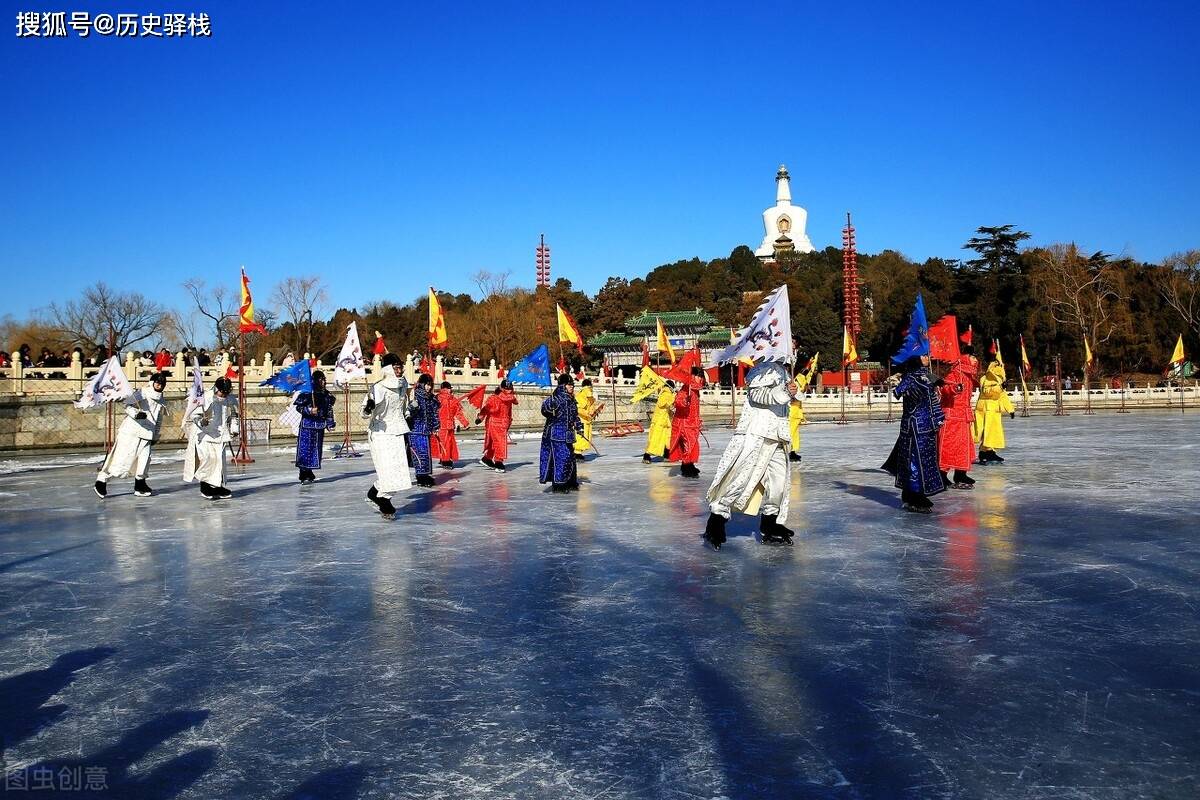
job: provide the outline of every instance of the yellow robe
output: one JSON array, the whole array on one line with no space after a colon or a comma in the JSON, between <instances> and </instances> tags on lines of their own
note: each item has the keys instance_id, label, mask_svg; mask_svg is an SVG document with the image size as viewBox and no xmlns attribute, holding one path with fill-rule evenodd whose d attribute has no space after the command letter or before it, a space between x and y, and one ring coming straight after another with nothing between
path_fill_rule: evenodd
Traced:
<instances>
[{"instance_id":1,"label":"yellow robe","mask_svg":"<svg viewBox=\"0 0 1200 800\"><path fill-rule=\"evenodd\" d=\"M789 404L788 418L791 440L791 451L798 454L800 453L801 439L800 428L804 421L805 417L802 406L802 402L799 398L795 398Z\"/></svg>"},{"instance_id":2,"label":"yellow robe","mask_svg":"<svg viewBox=\"0 0 1200 800\"><path fill-rule=\"evenodd\" d=\"M1001 415L1013 413L1015 409L1003 387L1006 377L1004 366L996 362L992 362L980 382L980 391L975 410L974 441L986 450L1000 450L1006 446Z\"/></svg>"},{"instance_id":3,"label":"yellow robe","mask_svg":"<svg viewBox=\"0 0 1200 800\"><path fill-rule=\"evenodd\" d=\"M668 388L664 388L660 393L652 417L645 452L655 457L662 456L669 446L675 397L675 393Z\"/></svg>"},{"instance_id":4,"label":"yellow robe","mask_svg":"<svg viewBox=\"0 0 1200 800\"><path fill-rule=\"evenodd\" d=\"M592 447L589 443L592 438L593 421L599 405L590 386L585 386L575 395L578 408L578 414L583 426L582 436L577 434L574 444L574 453L579 454L585 454Z\"/></svg>"}]
</instances>

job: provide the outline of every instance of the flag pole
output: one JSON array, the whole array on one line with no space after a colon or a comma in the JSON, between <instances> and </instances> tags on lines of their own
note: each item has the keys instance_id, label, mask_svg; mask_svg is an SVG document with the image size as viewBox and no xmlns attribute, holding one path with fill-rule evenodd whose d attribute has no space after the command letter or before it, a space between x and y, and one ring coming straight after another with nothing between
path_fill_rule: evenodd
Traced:
<instances>
[{"instance_id":1,"label":"flag pole","mask_svg":"<svg viewBox=\"0 0 1200 800\"><path fill-rule=\"evenodd\" d=\"M249 455L247 444L248 433L245 412L245 385L244 374L245 358L244 331L239 330L238 404L239 426L239 446L238 451L233 460L234 464L245 464L254 463L254 459Z\"/></svg>"},{"instance_id":2,"label":"flag pole","mask_svg":"<svg viewBox=\"0 0 1200 800\"><path fill-rule=\"evenodd\" d=\"M840 393L841 403L841 414L837 424L842 425L847 424L846 409L846 393L848 389L848 365L844 358L843 369L843 382Z\"/></svg>"},{"instance_id":3,"label":"flag pole","mask_svg":"<svg viewBox=\"0 0 1200 800\"><path fill-rule=\"evenodd\" d=\"M1089 370L1089 366L1085 361L1083 372L1084 385L1083 389L1085 397L1085 415L1093 415L1094 413L1091 406L1090 393Z\"/></svg>"},{"instance_id":4,"label":"flag pole","mask_svg":"<svg viewBox=\"0 0 1200 800\"><path fill-rule=\"evenodd\" d=\"M105 444L106 458L108 453L112 449L114 438L114 409L111 401L106 404L106 427ZM111 360L113 354L113 350L115 346L115 333L110 319L109 326L109 342L108 349Z\"/></svg>"},{"instance_id":5,"label":"flag pole","mask_svg":"<svg viewBox=\"0 0 1200 800\"><path fill-rule=\"evenodd\" d=\"M1064 407L1062 389L1061 364L1061 355L1057 354L1054 356L1055 372L1056 408L1054 416L1065 416L1069 414Z\"/></svg>"}]
</instances>

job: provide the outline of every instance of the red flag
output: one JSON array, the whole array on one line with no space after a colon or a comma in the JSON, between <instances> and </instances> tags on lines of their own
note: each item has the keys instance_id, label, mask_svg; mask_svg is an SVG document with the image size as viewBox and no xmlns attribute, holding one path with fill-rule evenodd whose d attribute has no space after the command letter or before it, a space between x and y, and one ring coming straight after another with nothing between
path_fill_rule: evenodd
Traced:
<instances>
[{"instance_id":1,"label":"red flag","mask_svg":"<svg viewBox=\"0 0 1200 800\"><path fill-rule=\"evenodd\" d=\"M381 356L387 354L388 351L384 342L384 338L381 332L375 331L376 340L373 347L373 355Z\"/></svg>"},{"instance_id":2,"label":"red flag","mask_svg":"<svg viewBox=\"0 0 1200 800\"><path fill-rule=\"evenodd\" d=\"M226 369L225 377L231 380L238 380L238 372L237 368L231 365Z\"/></svg>"},{"instance_id":3,"label":"red flag","mask_svg":"<svg viewBox=\"0 0 1200 800\"><path fill-rule=\"evenodd\" d=\"M426 357L422 357L419 363L419 371L432 377L434 376L434 364Z\"/></svg>"},{"instance_id":4,"label":"red flag","mask_svg":"<svg viewBox=\"0 0 1200 800\"><path fill-rule=\"evenodd\" d=\"M468 402L477 409L481 409L485 399L486 385L480 385L462 397Z\"/></svg>"},{"instance_id":5,"label":"red flag","mask_svg":"<svg viewBox=\"0 0 1200 800\"><path fill-rule=\"evenodd\" d=\"M720 372L719 367L714 366L705 370L705 376L708 383L714 385L718 384L720 380Z\"/></svg>"},{"instance_id":6,"label":"red flag","mask_svg":"<svg viewBox=\"0 0 1200 800\"><path fill-rule=\"evenodd\" d=\"M666 378L680 382L685 382L691 379L691 368L694 366L701 366L699 351L694 348L685 354L664 374Z\"/></svg>"},{"instance_id":7,"label":"red flag","mask_svg":"<svg viewBox=\"0 0 1200 800\"><path fill-rule=\"evenodd\" d=\"M746 368L744 362L738 360L737 366L736 385L739 387L745 387L745 376Z\"/></svg>"},{"instance_id":8,"label":"red flag","mask_svg":"<svg viewBox=\"0 0 1200 800\"><path fill-rule=\"evenodd\" d=\"M602 361L602 375L605 377L611 377L611 372L607 360L607 356L605 356Z\"/></svg>"},{"instance_id":9,"label":"red flag","mask_svg":"<svg viewBox=\"0 0 1200 800\"><path fill-rule=\"evenodd\" d=\"M564 356L560 354L560 358L557 365L557 371L561 374L567 372L567 364Z\"/></svg>"},{"instance_id":10,"label":"red flag","mask_svg":"<svg viewBox=\"0 0 1200 800\"><path fill-rule=\"evenodd\" d=\"M928 333L930 345L930 358L936 360L947 362L957 361L961 356L958 344L956 316L952 315L946 315L929 327Z\"/></svg>"},{"instance_id":11,"label":"red flag","mask_svg":"<svg viewBox=\"0 0 1200 800\"><path fill-rule=\"evenodd\" d=\"M993 339L989 348L989 353L993 356L997 354L998 350L998 340Z\"/></svg>"},{"instance_id":12,"label":"red flag","mask_svg":"<svg viewBox=\"0 0 1200 800\"><path fill-rule=\"evenodd\" d=\"M650 358L648 346L648 342L644 339L642 347L642 366L646 367L650 365Z\"/></svg>"},{"instance_id":13,"label":"red flag","mask_svg":"<svg viewBox=\"0 0 1200 800\"><path fill-rule=\"evenodd\" d=\"M961 335L960 340L963 344L970 346L973 342L973 330L971 325L969 325L967 331Z\"/></svg>"}]
</instances>

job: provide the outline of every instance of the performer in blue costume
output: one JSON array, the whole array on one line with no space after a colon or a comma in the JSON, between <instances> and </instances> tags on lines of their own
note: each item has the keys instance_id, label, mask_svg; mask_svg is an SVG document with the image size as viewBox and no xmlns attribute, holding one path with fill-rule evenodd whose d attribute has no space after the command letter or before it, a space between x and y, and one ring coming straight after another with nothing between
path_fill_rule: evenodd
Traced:
<instances>
[{"instance_id":1,"label":"performer in blue costume","mask_svg":"<svg viewBox=\"0 0 1200 800\"><path fill-rule=\"evenodd\" d=\"M440 404L433 391L433 378L427 374L421 374L414 395L414 401L411 409L412 419L410 423L409 446L412 453L416 476L416 483L423 487L433 487L435 483L432 474L431 437L440 429L439 414Z\"/></svg>"},{"instance_id":2,"label":"performer in blue costume","mask_svg":"<svg viewBox=\"0 0 1200 800\"><path fill-rule=\"evenodd\" d=\"M569 374L561 374L558 378L558 387L542 404L541 413L546 419L541 442L539 483L551 482L553 492L561 493L579 489L573 447L577 433L582 433L583 425L578 415L577 403L574 394L574 382Z\"/></svg>"},{"instance_id":3,"label":"performer in blue costume","mask_svg":"<svg viewBox=\"0 0 1200 800\"><path fill-rule=\"evenodd\" d=\"M899 437L883 468L895 477L895 486L901 489L904 510L929 514L933 504L928 497L946 488L939 469L938 429L945 423L937 386L941 381L935 381L929 372L929 355L914 355L903 363L903 373L893 391L894 395L902 401L902 414Z\"/></svg>"},{"instance_id":4,"label":"performer in blue costume","mask_svg":"<svg viewBox=\"0 0 1200 800\"><path fill-rule=\"evenodd\" d=\"M321 468L323 442L325 430L335 428L335 419L333 411L335 400L334 396L326 390L326 377L320 370L312 372L312 391L299 393L294 404L301 417L297 441L296 458L296 465L299 469L299 479L302 484L310 484L317 480L313 470Z\"/></svg>"}]
</instances>

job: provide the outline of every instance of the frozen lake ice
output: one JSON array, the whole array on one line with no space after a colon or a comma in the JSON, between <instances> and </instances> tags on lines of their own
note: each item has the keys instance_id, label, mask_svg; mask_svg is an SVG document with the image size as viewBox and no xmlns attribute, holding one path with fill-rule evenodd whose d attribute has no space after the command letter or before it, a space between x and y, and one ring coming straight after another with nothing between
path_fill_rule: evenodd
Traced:
<instances>
[{"instance_id":1,"label":"frozen lake ice","mask_svg":"<svg viewBox=\"0 0 1200 800\"><path fill-rule=\"evenodd\" d=\"M1200 415L1144 414L1007 419L1006 464L976 468L977 489L942 493L931 516L903 514L889 476L877 470L895 440L896 424L808 425L804 430L804 462L792 475L794 548L758 545L755 520L736 516L720 553L702 547L703 495L729 431L710 430L699 481L684 481L674 465L639 463L644 438L596 439L603 454L581 465L582 492L558 497L537 483L537 440L518 441L503 476L474 464L436 472L438 486L397 496L398 520L385 523L362 498L372 479L370 459L327 460L316 485L300 488L285 448L266 453L230 482L234 500L213 504L181 482L178 453L161 452L149 480L159 495L135 499L130 481L113 481L103 503L90 490L99 454L0 457L0 733L7 780L94 771L107 791L28 790L30 797L211 798L1194 798L1200 795L1200 529L1196 512Z\"/></svg>"}]
</instances>

